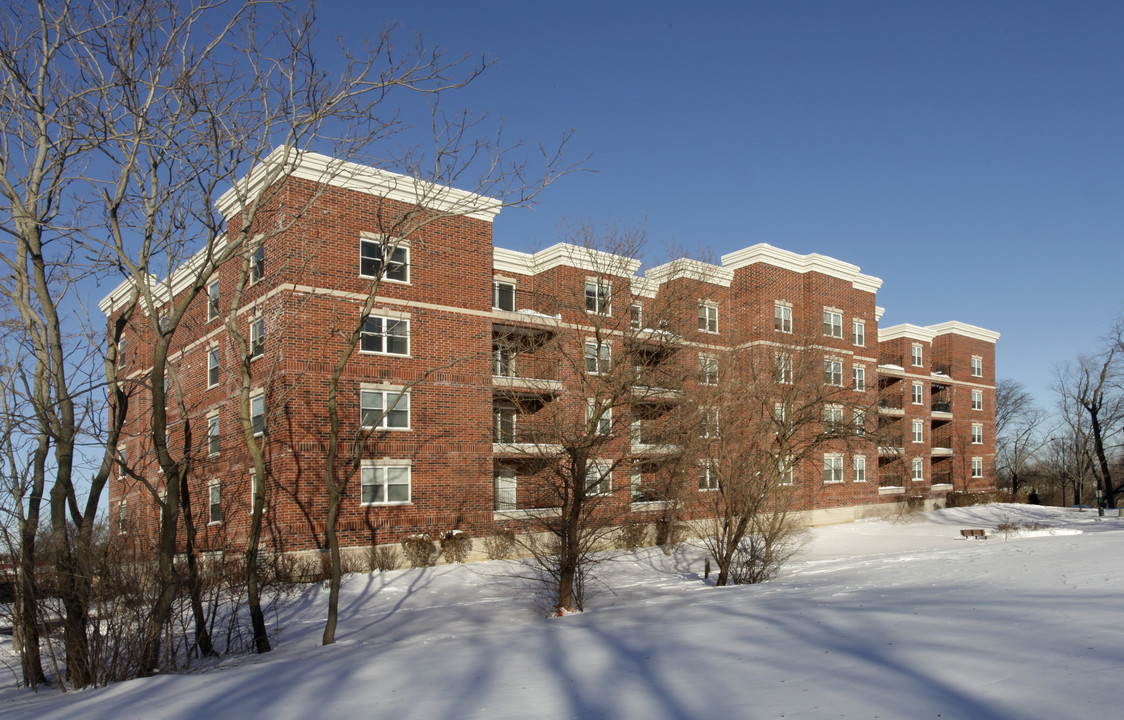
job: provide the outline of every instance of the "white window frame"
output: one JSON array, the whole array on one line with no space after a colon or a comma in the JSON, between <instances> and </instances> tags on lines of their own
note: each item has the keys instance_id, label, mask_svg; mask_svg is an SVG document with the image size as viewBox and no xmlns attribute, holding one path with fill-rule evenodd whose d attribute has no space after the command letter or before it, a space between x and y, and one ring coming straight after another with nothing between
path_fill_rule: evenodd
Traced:
<instances>
[{"instance_id":1,"label":"white window frame","mask_svg":"<svg viewBox=\"0 0 1124 720\"><path fill-rule=\"evenodd\" d=\"M699 331L715 335L719 332L718 317L718 304L705 301L699 304L698 318L699 320Z\"/></svg>"},{"instance_id":2,"label":"white window frame","mask_svg":"<svg viewBox=\"0 0 1124 720\"><path fill-rule=\"evenodd\" d=\"M408 431L412 429L411 422L411 399L409 391L398 387L360 385L360 426L366 430L375 430ZM369 424L367 415L378 412L376 423ZM403 417L406 424L400 424Z\"/></svg>"},{"instance_id":3,"label":"white window frame","mask_svg":"<svg viewBox=\"0 0 1124 720\"><path fill-rule=\"evenodd\" d=\"M824 381L825 385L836 387L843 387L843 361L838 359L825 358L824 363Z\"/></svg>"},{"instance_id":4,"label":"white window frame","mask_svg":"<svg viewBox=\"0 0 1124 720\"><path fill-rule=\"evenodd\" d=\"M264 392L260 391L250 396L250 416L253 433L255 437L264 435L266 422L265 413L265 405Z\"/></svg>"},{"instance_id":5,"label":"white window frame","mask_svg":"<svg viewBox=\"0 0 1124 720\"><path fill-rule=\"evenodd\" d=\"M829 337L842 339L842 311L830 308L824 308L823 314L824 322L824 336Z\"/></svg>"},{"instance_id":6,"label":"white window frame","mask_svg":"<svg viewBox=\"0 0 1124 720\"><path fill-rule=\"evenodd\" d=\"M128 530L128 507L127 500L121 500L118 505L117 522L117 532L121 535L127 534Z\"/></svg>"},{"instance_id":7,"label":"white window frame","mask_svg":"<svg viewBox=\"0 0 1124 720\"><path fill-rule=\"evenodd\" d=\"M854 346L865 347L865 320L853 319L853 326L852 338Z\"/></svg>"},{"instance_id":8,"label":"white window frame","mask_svg":"<svg viewBox=\"0 0 1124 720\"><path fill-rule=\"evenodd\" d=\"M782 301L775 301L774 324L774 330L785 333L792 333L793 323L793 309L791 305Z\"/></svg>"},{"instance_id":9,"label":"white window frame","mask_svg":"<svg viewBox=\"0 0 1124 720\"><path fill-rule=\"evenodd\" d=\"M924 421L921 419L913 419L911 426L912 443L924 443Z\"/></svg>"},{"instance_id":10,"label":"white window frame","mask_svg":"<svg viewBox=\"0 0 1124 720\"><path fill-rule=\"evenodd\" d=\"M361 466L360 489L360 506L396 506L412 504L412 463L407 460L364 460ZM401 488L404 484L406 491L405 499L398 498L391 500L391 487ZM391 483L391 471L395 471L395 478L398 482ZM375 489L381 489L381 500L373 498L378 496ZM403 472L405 476L406 483L400 482Z\"/></svg>"},{"instance_id":11,"label":"white window frame","mask_svg":"<svg viewBox=\"0 0 1124 720\"><path fill-rule=\"evenodd\" d=\"M774 375L777 382L783 384L791 384L793 373L793 357L790 353L776 352L774 360Z\"/></svg>"},{"instance_id":12,"label":"white window frame","mask_svg":"<svg viewBox=\"0 0 1124 720\"><path fill-rule=\"evenodd\" d=\"M264 316L259 315L251 318L249 326L249 336L250 356L251 360L264 356L264 345L265 333Z\"/></svg>"},{"instance_id":13,"label":"white window frame","mask_svg":"<svg viewBox=\"0 0 1124 720\"><path fill-rule=\"evenodd\" d=\"M586 311L592 314L607 315L611 314L611 305L612 287L610 281L599 278L587 278L585 282L585 301Z\"/></svg>"},{"instance_id":14,"label":"white window frame","mask_svg":"<svg viewBox=\"0 0 1124 720\"><path fill-rule=\"evenodd\" d=\"M641 304L637 303L630 304L630 330L639 330L643 329L643 308Z\"/></svg>"},{"instance_id":15,"label":"white window frame","mask_svg":"<svg viewBox=\"0 0 1124 720\"><path fill-rule=\"evenodd\" d=\"M971 478L983 478L983 457L971 457Z\"/></svg>"},{"instance_id":16,"label":"white window frame","mask_svg":"<svg viewBox=\"0 0 1124 720\"><path fill-rule=\"evenodd\" d=\"M612 462L605 460L590 460L588 463L585 478L585 486L586 494L592 496L610 496L612 493ZM597 477L601 479L594 482L590 482L590 477Z\"/></svg>"},{"instance_id":17,"label":"white window frame","mask_svg":"<svg viewBox=\"0 0 1124 720\"><path fill-rule=\"evenodd\" d=\"M596 436L606 436L611 434L612 428L612 407L607 407L601 410L601 414L597 419L596 427L592 429ZM587 398L586 418L587 424L593 422L595 414L598 412L598 401L594 398Z\"/></svg>"},{"instance_id":18,"label":"white window frame","mask_svg":"<svg viewBox=\"0 0 1124 720\"><path fill-rule=\"evenodd\" d=\"M856 391L863 392L866 390L865 383L865 367L860 365L856 365L852 367L853 383L853 389Z\"/></svg>"},{"instance_id":19,"label":"white window frame","mask_svg":"<svg viewBox=\"0 0 1124 720\"><path fill-rule=\"evenodd\" d=\"M824 465L823 480L824 484L836 484L844 482L843 471L843 461L844 457L842 453L824 453Z\"/></svg>"},{"instance_id":20,"label":"white window frame","mask_svg":"<svg viewBox=\"0 0 1124 720\"><path fill-rule=\"evenodd\" d=\"M701 410L702 415L700 431L700 438L707 439L714 439L720 437L719 409L715 407L703 407Z\"/></svg>"},{"instance_id":21,"label":"white window frame","mask_svg":"<svg viewBox=\"0 0 1124 720\"><path fill-rule=\"evenodd\" d=\"M220 288L218 278L207 284L207 321L213 321L219 317Z\"/></svg>"},{"instance_id":22,"label":"white window frame","mask_svg":"<svg viewBox=\"0 0 1124 720\"><path fill-rule=\"evenodd\" d=\"M258 243L252 252L250 260L249 283L250 286L260 281L264 278L265 265L264 248L264 243Z\"/></svg>"},{"instance_id":23,"label":"white window frame","mask_svg":"<svg viewBox=\"0 0 1124 720\"><path fill-rule=\"evenodd\" d=\"M859 455L853 456L853 482L858 483L862 483L866 482L866 460L865 456Z\"/></svg>"},{"instance_id":24,"label":"white window frame","mask_svg":"<svg viewBox=\"0 0 1124 720\"><path fill-rule=\"evenodd\" d=\"M500 512L513 511L518 508L518 476L516 470L510 467L496 467L493 472L493 488L494 498L493 503L494 511Z\"/></svg>"},{"instance_id":25,"label":"white window frame","mask_svg":"<svg viewBox=\"0 0 1124 720\"><path fill-rule=\"evenodd\" d=\"M410 247L406 241L389 241L382 238L361 235L359 252L360 258L359 276L366 278L378 278L383 282L399 284L410 284L411 276ZM386 249L390 249L390 261L383 261ZM365 271L364 265L373 265L375 272Z\"/></svg>"},{"instance_id":26,"label":"white window frame","mask_svg":"<svg viewBox=\"0 0 1124 720\"><path fill-rule=\"evenodd\" d=\"M220 373L219 362L219 348L215 346L207 348L207 357L208 361L207 372L207 388L210 389L218 386Z\"/></svg>"},{"instance_id":27,"label":"white window frame","mask_svg":"<svg viewBox=\"0 0 1124 720\"><path fill-rule=\"evenodd\" d=\"M923 358L924 354L922 345L918 343L913 343L911 346L911 364L915 367L920 367L924 365Z\"/></svg>"},{"instance_id":28,"label":"white window frame","mask_svg":"<svg viewBox=\"0 0 1124 720\"><path fill-rule=\"evenodd\" d=\"M249 468L249 478L250 500L249 511L252 515L253 509L253 505L256 495L255 491L256 471L254 468ZM268 504L264 497L265 493L263 491L263 516L268 509ZM263 490L265 489L263 483Z\"/></svg>"},{"instance_id":29,"label":"white window frame","mask_svg":"<svg viewBox=\"0 0 1124 720\"><path fill-rule=\"evenodd\" d=\"M971 409L975 411L983 411L983 390L971 390Z\"/></svg>"},{"instance_id":30,"label":"white window frame","mask_svg":"<svg viewBox=\"0 0 1124 720\"><path fill-rule=\"evenodd\" d=\"M124 478L127 474L126 470L127 466L127 454L126 447L120 444L117 448L117 472L119 478Z\"/></svg>"},{"instance_id":31,"label":"white window frame","mask_svg":"<svg viewBox=\"0 0 1124 720\"><path fill-rule=\"evenodd\" d=\"M824 419L825 429L829 432L837 432L842 429L844 422L844 409L842 405L832 403L824 405Z\"/></svg>"},{"instance_id":32,"label":"white window frame","mask_svg":"<svg viewBox=\"0 0 1124 720\"><path fill-rule=\"evenodd\" d=\"M982 356L971 356L971 377L983 377L983 369Z\"/></svg>"},{"instance_id":33,"label":"white window frame","mask_svg":"<svg viewBox=\"0 0 1124 720\"><path fill-rule=\"evenodd\" d=\"M911 465L911 480L915 482L924 482L924 460L921 458L913 458Z\"/></svg>"},{"instance_id":34,"label":"white window frame","mask_svg":"<svg viewBox=\"0 0 1124 720\"><path fill-rule=\"evenodd\" d=\"M709 386L717 386L719 380L718 359L716 355L703 354L699 355L700 376L702 384Z\"/></svg>"},{"instance_id":35,"label":"white window frame","mask_svg":"<svg viewBox=\"0 0 1124 720\"><path fill-rule=\"evenodd\" d=\"M971 430L971 443L974 445L979 445L984 443L983 435L984 433L982 423L972 423Z\"/></svg>"},{"instance_id":36,"label":"white window frame","mask_svg":"<svg viewBox=\"0 0 1124 720\"><path fill-rule=\"evenodd\" d=\"M220 433L219 416L216 412L207 416L207 447L209 456L216 456L220 454L221 437Z\"/></svg>"},{"instance_id":37,"label":"white window frame","mask_svg":"<svg viewBox=\"0 0 1124 720\"><path fill-rule=\"evenodd\" d=\"M493 309L502 311L511 312L515 311L516 307L516 284L509 281L497 280L493 282ZM510 300L510 307L504 307L505 298Z\"/></svg>"},{"instance_id":38,"label":"white window frame","mask_svg":"<svg viewBox=\"0 0 1124 720\"><path fill-rule=\"evenodd\" d=\"M866 410L861 408L855 408L853 411L852 425L856 436L863 436L866 432Z\"/></svg>"},{"instance_id":39,"label":"white window frame","mask_svg":"<svg viewBox=\"0 0 1124 720\"><path fill-rule=\"evenodd\" d=\"M719 476L713 461L708 460L700 463L698 489L701 492L710 492L720 490Z\"/></svg>"},{"instance_id":40,"label":"white window frame","mask_svg":"<svg viewBox=\"0 0 1124 720\"><path fill-rule=\"evenodd\" d=\"M359 350L361 354L370 354L406 357L410 356L410 319L406 317L399 317L373 313L363 319L363 328L361 333ZM391 339L395 339L395 345L399 340L404 341L404 348L402 352L390 351ZM381 349L369 349L365 347L365 341L370 338L376 339ZM376 320L379 324L368 329L368 324Z\"/></svg>"},{"instance_id":41,"label":"white window frame","mask_svg":"<svg viewBox=\"0 0 1124 720\"><path fill-rule=\"evenodd\" d=\"M221 483L217 480L211 480L208 485L208 525L218 525L222 523Z\"/></svg>"},{"instance_id":42,"label":"white window frame","mask_svg":"<svg viewBox=\"0 0 1124 720\"><path fill-rule=\"evenodd\" d=\"M630 469L630 477L631 499L631 503L648 502L649 500L645 498L642 490L643 484L643 472L639 463L633 463Z\"/></svg>"},{"instance_id":43,"label":"white window frame","mask_svg":"<svg viewBox=\"0 0 1124 720\"><path fill-rule=\"evenodd\" d=\"M920 382L913 382L911 386L911 400L913 405L924 405L924 385Z\"/></svg>"},{"instance_id":44,"label":"white window frame","mask_svg":"<svg viewBox=\"0 0 1124 720\"><path fill-rule=\"evenodd\" d=\"M792 486L795 482L794 463L792 457L785 457L778 460L778 470L779 480L778 484L782 486Z\"/></svg>"},{"instance_id":45,"label":"white window frame","mask_svg":"<svg viewBox=\"0 0 1124 720\"><path fill-rule=\"evenodd\" d=\"M607 374L611 369L611 345L606 342L598 344L598 340L586 340L584 344L584 354L587 374L596 375Z\"/></svg>"},{"instance_id":46,"label":"white window frame","mask_svg":"<svg viewBox=\"0 0 1124 720\"><path fill-rule=\"evenodd\" d=\"M516 407L509 403L501 403L493 406L493 442L507 444L518 442L518 413Z\"/></svg>"}]
</instances>

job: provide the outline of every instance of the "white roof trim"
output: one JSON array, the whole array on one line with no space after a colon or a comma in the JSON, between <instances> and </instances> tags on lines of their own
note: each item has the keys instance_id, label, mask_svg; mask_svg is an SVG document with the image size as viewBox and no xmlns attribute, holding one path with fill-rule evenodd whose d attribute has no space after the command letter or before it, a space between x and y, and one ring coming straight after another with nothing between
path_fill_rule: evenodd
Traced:
<instances>
[{"instance_id":1,"label":"white roof trim","mask_svg":"<svg viewBox=\"0 0 1124 720\"><path fill-rule=\"evenodd\" d=\"M493 270L498 272L522 275L534 275L534 269L532 255L527 253L497 247L493 247Z\"/></svg>"},{"instance_id":2,"label":"white roof trim","mask_svg":"<svg viewBox=\"0 0 1124 720\"><path fill-rule=\"evenodd\" d=\"M957 321L950 321L929 326L929 328L937 335L955 334L987 342L994 343L999 339L1000 333Z\"/></svg>"},{"instance_id":3,"label":"white roof trim","mask_svg":"<svg viewBox=\"0 0 1124 720\"><path fill-rule=\"evenodd\" d=\"M439 211L491 222L502 208L502 203L496 199L368 166L341 160L317 153L279 147L254 166L236 185L221 196L216 203L216 208L228 218L237 211L240 192L246 196L261 192L266 186L282 177L295 177L335 187L371 194L406 203L419 205Z\"/></svg>"},{"instance_id":4,"label":"white roof trim","mask_svg":"<svg viewBox=\"0 0 1124 720\"><path fill-rule=\"evenodd\" d=\"M875 294L882 284L882 279L862 274L858 266L815 253L802 255L778 248L765 243L759 243L721 257L723 266L733 271L755 263L763 263L801 273L812 271L851 282L855 289Z\"/></svg>"},{"instance_id":5,"label":"white roof trim","mask_svg":"<svg viewBox=\"0 0 1124 720\"><path fill-rule=\"evenodd\" d=\"M662 283L681 278L685 278L729 288L732 283L734 273L731 269L687 258L679 258L658 266L653 267L645 272L645 277L657 283Z\"/></svg>"},{"instance_id":6,"label":"white roof trim","mask_svg":"<svg viewBox=\"0 0 1124 720\"><path fill-rule=\"evenodd\" d=\"M933 329L907 323L884 327L879 327L879 342L896 339L907 339L927 342L931 343L937 333Z\"/></svg>"}]
</instances>

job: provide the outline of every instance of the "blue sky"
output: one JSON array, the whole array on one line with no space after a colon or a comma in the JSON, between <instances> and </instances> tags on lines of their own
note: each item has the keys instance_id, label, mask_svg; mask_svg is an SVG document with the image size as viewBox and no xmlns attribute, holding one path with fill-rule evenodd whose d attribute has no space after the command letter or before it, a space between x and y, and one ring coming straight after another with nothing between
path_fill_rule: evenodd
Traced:
<instances>
[{"instance_id":1,"label":"blue sky","mask_svg":"<svg viewBox=\"0 0 1124 720\"><path fill-rule=\"evenodd\" d=\"M493 231L498 246L528 250L552 244L566 221L646 223L651 247L684 246L713 258L757 242L838 257L882 279L883 325L959 320L999 331L998 375L1022 380L1048 405L1053 365L1092 347L1124 307L1120 278L1124 263L1124 45L1124 3L950 2L692 2L550 3L483 2L325 3L320 10L323 32L357 45L367 32L392 20L455 53L489 54L497 64L453 101L504 121L506 135L548 144L573 127L573 158L592 153L591 172L569 176L548 190L534 210L504 211Z\"/></svg>"}]
</instances>

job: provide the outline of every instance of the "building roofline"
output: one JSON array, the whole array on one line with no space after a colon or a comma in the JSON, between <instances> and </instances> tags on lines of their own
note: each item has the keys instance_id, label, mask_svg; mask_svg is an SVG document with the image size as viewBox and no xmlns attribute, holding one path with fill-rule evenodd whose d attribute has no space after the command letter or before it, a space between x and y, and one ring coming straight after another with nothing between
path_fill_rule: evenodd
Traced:
<instances>
[{"instance_id":1,"label":"building roofline","mask_svg":"<svg viewBox=\"0 0 1124 720\"><path fill-rule=\"evenodd\" d=\"M954 334L991 343L995 343L1000 338L1000 333L957 321L950 321L924 327L911 324L900 324L879 329L879 342L883 341L903 338L931 342L938 336Z\"/></svg>"},{"instance_id":2,"label":"building roofline","mask_svg":"<svg viewBox=\"0 0 1124 720\"><path fill-rule=\"evenodd\" d=\"M855 289L876 294L883 281L879 278L862 274L858 266L816 253L802 255L775 247L765 243L759 243L722 256L721 260L724 267L734 271L755 263L763 263L800 273L815 272L849 281Z\"/></svg>"}]
</instances>

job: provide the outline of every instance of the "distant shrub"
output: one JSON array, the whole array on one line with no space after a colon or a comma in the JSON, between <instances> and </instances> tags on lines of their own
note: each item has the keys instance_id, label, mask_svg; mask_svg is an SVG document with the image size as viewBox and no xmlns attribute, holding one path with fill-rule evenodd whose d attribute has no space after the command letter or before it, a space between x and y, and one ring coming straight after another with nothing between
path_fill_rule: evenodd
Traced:
<instances>
[{"instance_id":1,"label":"distant shrub","mask_svg":"<svg viewBox=\"0 0 1124 720\"><path fill-rule=\"evenodd\" d=\"M405 536L400 542L405 558L412 568L428 567L436 562L437 551L429 535L424 533Z\"/></svg>"},{"instance_id":2,"label":"distant shrub","mask_svg":"<svg viewBox=\"0 0 1124 720\"><path fill-rule=\"evenodd\" d=\"M494 527L483 538L484 551L488 558L494 560L508 559L513 553L515 545L515 534L513 529L501 527Z\"/></svg>"},{"instance_id":3,"label":"distant shrub","mask_svg":"<svg viewBox=\"0 0 1124 720\"><path fill-rule=\"evenodd\" d=\"M466 533L460 530L450 530L443 533L440 540L440 544L442 552L447 563L463 563L466 559L472 547L472 541L470 536Z\"/></svg>"},{"instance_id":4,"label":"distant shrub","mask_svg":"<svg viewBox=\"0 0 1124 720\"><path fill-rule=\"evenodd\" d=\"M960 491L949 492L946 498L946 504L949 508L970 506L993 503L1006 503L1021 502L1020 498L1006 491L995 490L991 491L974 491L970 492Z\"/></svg>"},{"instance_id":5,"label":"distant shrub","mask_svg":"<svg viewBox=\"0 0 1124 720\"><path fill-rule=\"evenodd\" d=\"M398 568L400 560L398 549L392 546L384 546L370 547L370 566L372 571L384 572Z\"/></svg>"}]
</instances>

